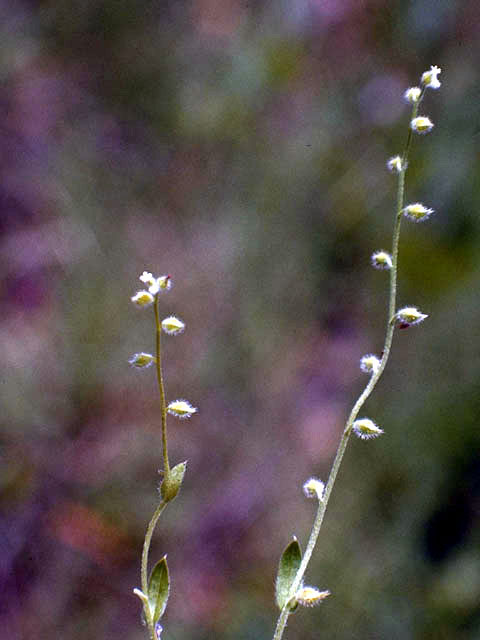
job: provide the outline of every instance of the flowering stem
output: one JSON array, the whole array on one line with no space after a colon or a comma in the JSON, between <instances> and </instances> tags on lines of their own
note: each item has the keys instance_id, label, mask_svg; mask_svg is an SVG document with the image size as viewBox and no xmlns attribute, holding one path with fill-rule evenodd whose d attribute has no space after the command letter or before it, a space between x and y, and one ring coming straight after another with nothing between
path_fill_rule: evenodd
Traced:
<instances>
[{"instance_id":1,"label":"flowering stem","mask_svg":"<svg viewBox=\"0 0 480 640\"><path fill-rule=\"evenodd\" d=\"M404 152L402 158L402 163L403 171L398 176L404 175L406 169L413 136L413 131L410 125L408 132L408 136ZM426 86L423 86L418 101L413 104L412 112L411 117L411 121L418 116L418 108L425 94L426 90Z\"/></svg>"},{"instance_id":2,"label":"flowering stem","mask_svg":"<svg viewBox=\"0 0 480 640\"><path fill-rule=\"evenodd\" d=\"M409 127L407 140L402 158L402 168L398 175L398 183L396 207L392 246L392 266L390 270L390 285L387 324L383 353L379 368L371 377L368 383L354 405L347 420L341 437L328 479L322 499L319 504L306 549L299 568L290 588L290 595L279 616L274 635L272 640L281 640L289 616L292 611L289 600L294 597L300 586L316 545L327 507L336 479L352 430L353 424L359 412L375 387L385 369L390 353L395 325L394 321L396 305L398 260L401 219L404 206L405 182L405 175L412 139L412 129ZM419 104L424 96L425 89L424 87L418 100L413 106L411 120L417 116Z\"/></svg>"},{"instance_id":3,"label":"flowering stem","mask_svg":"<svg viewBox=\"0 0 480 640\"><path fill-rule=\"evenodd\" d=\"M142 554L141 573L141 580L142 590L145 595L148 596L148 557L151 540L156 524L160 516L167 505L166 501L162 500L156 509L149 523L145 537ZM153 622L151 618L150 612L145 605L144 610L151 637L151 640L155 640L155 631L153 627Z\"/></svg>"},{"instance_id":4,"label":"flowering stem","mask_svg":"<svg viewBox=\"0 0 480 640\"><path fill-rule=\"evenodd\" d=\"M156 334L156 361L157 377L160 396L161 406L162 441L162 446L164 467L163 471L164 475L164 479L167 479L170 473L170 469L168 456L167 437L167 410L163 376L161 354L161 333L162 329L159 317L159 297L157 293L155 297L154 310L155 314Z\"/></svg>"},{"instance_id":5,"label":"flowering stem","mask_svg":"<svg viewBox=\"0 0 480 640\"><path fill-rule=\"evenodd\" d=\"M164 467L163 472L165 481L170 474L170 469L168 457L167 440L167 413L161 357L161 333L162 329L159 317L159 295L155 295L154 307L156 331L156 363L157 377L160 396L162 433L162 446ZM148 598L148 558L151 541L155 527L160 516L167 505L167 501L162 499L155 510L151 519L148 525L144 541L141 564L141 581L142 591ZM156 640L156 634L151 612L148 604L144 603L144 612L151 640Z\"/></svg>"}]
</instances>

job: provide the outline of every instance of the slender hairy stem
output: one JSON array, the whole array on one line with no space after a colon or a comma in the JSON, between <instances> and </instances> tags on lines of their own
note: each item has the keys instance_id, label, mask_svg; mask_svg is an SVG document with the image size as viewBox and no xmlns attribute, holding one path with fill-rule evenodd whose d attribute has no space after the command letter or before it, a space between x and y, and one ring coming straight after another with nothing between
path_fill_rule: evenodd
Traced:
<instances>
[{"instance_id":1,"label":"slender hairy stem","mask_svg":"<svg viewBox=\"0 0 480 640\"><path fill-rule=\"evenodd\" d=\"M166 479L169 476L170 470L168 455L167 438L167 409L163 377L161 353L161 335L162 329L159 317L159 297L157 293L155 297L154 310L155 314L156 334L156 363L157 377L160 396L161 406L162 443L163 458L164 466L163 472Z\"/></svg>"},{"instance_id":2,"label":"slender hairy stem","mask_svg":"<svg viewBox=\"0 0 480 640\"><path fill-rule=\"evenodd\" d=\"M156 524L160 516L168 503L162 500L156 509L148 525L143 547L142 555L141 574L141 579L142 591L146 596L148 593L148 555L152 537Z\"/></svg>"},{"instance_id":3,"label":"slender hairy stem","mask_svg":"<svg viewBox=\"0 0 480 640\"><path fill-rule=\"evenodd\" d=\"M304 555L290 590L290 597L294 596L300 586L317 542L327 507L335 482L352 430L353 424L359 412L375 387L385 369L390 353L395 325L394 319L396 306L399 243L402 212L404 207L405 175L412 138L412 131L410 127L402 159L402 169L398 175L398 181L397 196L392 246L392 267L390 271L390 285L386 333L381 362L377 372L373 374L365 388L355 403L348 418L335 456L322 499L319 503L318 508ZM291 610L288 599L278 618L273 640L281 640ZM424 87L417 103L413 106L411 120L417 116L419 104L423 98L425 91Z\"/></svg>"},{"instance_id":4,"label":"slender hairy stem","mask_svg":"<svg viewBox=\"0 0 480 640\"><path fill-rule=\"evenodd\" d=\"M167 410L162 367L161 350L161 333L162 329L159 317L159 300L158 293L155 297L154 306L156 333L156 366L158 386L160 395L162 439L162 446L164 469L163 468L164 480L169 477L170 471L168 456L167 439ZM147 528L142 552L141 571L141 584L143 593L148 597L148 559L151 541L157 521L167 505L167 501L162 500L155 510ZM144 604L144 611L150 635L151 640L156 640L156 634L150 610L148 606Z\"/></svg>"},{"instance_id":5,"label":"slender hairy stem","mask_svg":"<svg viewBox=\"0 0 480 640\"><path fill-rule=\"evenodd\" d=\"M153 533L157 522L160 516L168 503L162 500L156 509L148 525L143 547L141 569L141 584L143 593L148 596L148 560L149 550ZM150 635L150 640L156 640L156 634L149 607L144 605L144 611Z\"/></svg>"}]
</instances>

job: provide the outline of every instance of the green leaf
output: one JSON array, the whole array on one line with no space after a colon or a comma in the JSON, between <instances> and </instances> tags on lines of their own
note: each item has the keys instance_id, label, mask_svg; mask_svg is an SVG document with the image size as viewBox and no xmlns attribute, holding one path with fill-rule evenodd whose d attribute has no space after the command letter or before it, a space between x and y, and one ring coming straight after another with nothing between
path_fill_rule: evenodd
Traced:
<instances>
[{"instance_id":1,"label":"green leaf","mask_svg":"<svg viewBox=\"0 0 480 640\"><path fill-rule=\"evenodd\" d=\"M148 600L154 626L160 620L165 610L168 600L170 587L169 574L166 557L165 555L155 566L151 573L148 586Z\"/></svg>"},{"instance_id":2,"label":"green leaf","mask_svg":"<svg viewBox=\"0 0 480 640\"><path fill-rule=\"evenodd\" d=\"M276 582L276 603L281 611L288 601L291 587L301 563L302 555L300 545L295 537L285 549L280 560Z\"/></svg>"},{"instance_id":3,"label":"green leaf","mask_svg":"<svg viewBox=\"0 0 480 640\"><path fill-rule=\"evenodd\" d=\"M186 469L187 461L178 464L171 469L169 475L164 477L164 479L161 485L161 497L167 502L174 499L178 493L182 484Z\"/></svg>"}]
</instances>

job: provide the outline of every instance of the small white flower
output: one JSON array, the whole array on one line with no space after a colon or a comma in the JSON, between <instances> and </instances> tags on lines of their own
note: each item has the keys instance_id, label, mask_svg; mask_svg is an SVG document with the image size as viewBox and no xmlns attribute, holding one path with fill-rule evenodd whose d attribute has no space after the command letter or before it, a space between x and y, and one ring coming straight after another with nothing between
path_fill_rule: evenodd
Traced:
<instances>
[{"instance_id":1,"label":"small white flower","mask_svg":"<svg viewBox=\"0 0 480 640\"><path fill-rule=\"evenodd\" d=\"M141 352L133 355L129 360L129 364L135 367L140 368L147 368L153 364L157 360L154 356L147 353Z\"/></svg>"},{"instance_id":2,"label":"small white flower","mask_svg":"<svg viewBox=\"0 0 480 640\"><path fill-rule=\"evenodd\" d=\"M378 427L373 421L367 418L363 418L355 421L353 425L353 431L359 438L364 439L370 439L376 437L383 434L383 430Z\"/></svg>"},{"instance_id":3,"label":"small white flower","mask_svg":"<svg viewBox=\"0 0 480 640\"><path fill-rule=\"evenodd\" d=\"M423 73L421 77L421 81L427 88L436 89L440 88L441 84L439 80L438 81L438 76L441 72L441 68L435 66L431 66L430 70Z\"/></svg>"},{"instance_id":4,"label":"small white flower","mask_svg":"<svg viewBox=\"0 0 480 640\"><path fill-rule=\"evenodd\" d=\"M153 296L160 292L167 291L172 287L172 281L170 275L164 275L157 278L155 277L149 272L144 271L139 278L141 281L148 285L148 290Z\"/></svg>"},{"instance_id":5,"label":"small white flower","mask_svg":"<svg viewBox=\"0 0 480 640\"><path fill-rule=\"evenodd\" d=\"M321 502L323 499L325 486L323 482L313 477L303 484L303 491L306 497L311 498L315 497Z\"/></svg>"},{"instance_id":6,"label":"small white flower","mask_svg":"<svg viewBox=\"0 0 480 640\"><path fill-rule=\"evenodd\" d=\"M197 409L191 405L188 401L180 399L169 403L167 409L168 413L177 417L181 419L190 418L192 414L197 412Z\"/></svg>"},{"instance_id":7,"label":"small white flower","mask_svg":"<svg viewBox=\"0 0 480 640\"><path fill-rule=\"evenodd\" d=\"M361 359L360 363L360 367L363 372L371 374L375 374L379 370L381 362L376 356L372 354L367 354L369 355L364 355Z\"/></svg>"},{"instance_id":8,"label":"small white flower","mask_svg":"<svg viewBox=\"0 0 480 640\"><path fill-rule=\"evenodd\" d=\"M404 95L404 99L409 103L413 104L417 103L420 97L421 93L421 89L418 87L410 87L405 91Z\"/></svg>"},{"instance_id":9,"label":"small white flower","mask_svg":"<svg viewBox=\"0 0 480 640\"><path fill-rule=\"evenodd\" d=\"M392 268L392 260L391 256L386 252L382 250L373 253L371 257L371 263L374 268L384 270L388 270Z\"/></svg>"},{"instance_id":10,"label":"small white flower","mask_svg":"<svg viewBox=\"0 0 480 640\"><path fill-rule=\"evenodd\" d=\"M172 280L170 275L163 275L158 278L157 279L155 284L156 288L156 292L162 293L170 290L173 284Z\"/></svg>"},{"instance_id":11,"label":"small white flower","mask_svg":"<svg viewBox=\"0 0 480 640\"><path fill-rule=\"evenodd\" d=\"M424 116L419 116L411 120L411 129L416 133L421 134L425 134L431 131L434 125L428 117Z\"/></svg>"},{"instance_id":12,"label":"small white flower","mask_svg":"<svg viewBox=\"0 0 480 640\"><path fill-rule=\"evenodd\" d=\"M140 277L139 278L142 282L149 285L150 287L155 281L155 279L151 273L149 272L144 271Z\"/></svg>"},{"instance_id":13,"label":"small white flower","mask_svg":"<svg viewBox=\"0 0 480 640\"><path fill-rule=\"evenodd\" d=\"M131 301L137 306L141 308L146 307L150 305L154 302L154 298L152 294L147 291L143 290L138 292L132 297L131 296Z\"/></svg>"},{"instance_id":14,"label":"small white flower","mask_svg":"<svg viewBox=\"0 0 480 640\"><path fill-rule=\"evenodd\" d=\"M398 311L395 315L395 319L401 328L408 328L409 326L418 324L424 321L428 316L428 315L422 313L415 307L404 307Z\"/></svg>"},{"instance_id":15,"label":"small white flower","mask_svg":"<svg viewBox=\"0 0 480 640\"><path fill-rule=\"evenodd\" d=\"M422 222L428 219L434 211L433 209L425 207L422 203L415 203L407 206L403 209L403 213L406 217L415 222Z\"/></svg>"},{"instance_id":16,"label":"small white flower","mask_svg":"<svg viewBox=\"0 0 480 640\"><path fill-rule=\"evenodd\" d=\"M169 316L163 320L161 324L163 331L169 335L176 335L183 332L185 328L185 324L181 320L174 316Z\"/></svg>"},{"instance_id":17,"label":"small white flower","mask_svg":"<svg viewBox=\"0 0 480 640\"><path fill-rule=\"evenodd\" d=\"M328 590L323 591L319 591L317 588L309 586L304 586L299 589L295 595L295 601L302 606L311 607L320 603L331 594Z\"/></svg>"},{"instance_id":18,"label":"small white flower","mask_svg":"<svg viewBox=\"0 0 480 640\"><path fill-rule=\"evenodd\" d=\"M391 158L387 161L387 167L390 172L394 172L399 173L407 168L407 163L403 161L402 157L398 155Z\"/></svg>"}]
</instances>

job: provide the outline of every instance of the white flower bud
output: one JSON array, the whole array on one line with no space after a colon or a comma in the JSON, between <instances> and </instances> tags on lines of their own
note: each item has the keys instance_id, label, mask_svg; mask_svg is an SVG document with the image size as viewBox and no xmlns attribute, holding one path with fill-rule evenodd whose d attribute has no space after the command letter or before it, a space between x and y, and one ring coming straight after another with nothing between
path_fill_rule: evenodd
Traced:
<instances>
[{"instance_id":1,"label":"white flower bud","mask_svg":"<svg viewBox=\"0 0 480 640\"><path fill-rule=\"evenodd\" d=\"M325 486L323 482L313 477L303 484L303 491L306 497L311 498L315 497L321 502L323 499Z\"/></svg>"},{"instance_id":2,"label":"white flower bud","mask_svg":"<svg viewBox=\"0 0 480 640\"><path fill-rule=\"evenodd\" d=\"M428 316L428 315L422 313L415 307L404 307L398 311L395 315L395 319L399 325L399 328L404 329L409 327L409 326L418 324L424 321Z\"/></svg>"},{"instance_id":3,"label":"white flower bud","mask_svg":"<svg viewBox=\"0 0 480 640\"><path fill-rule=\"evenodd\" d=\"M428 219L434 211L433 209L425 207L422 203L415 203L407 206L403 209L403 214L408 218L414 222L422 222Z\"/></svg>"},{"instance_id":4,"label":"white flower bud","mask_svg":"<svg viewBox=\"0 0 480 640\"><path fill-rule=\"evenodd\" d=\"M371 263L374 268L382 270L388 270L392 268L392 260L391 256L386 252L382 250L373 253L371 257Z\"/></svg>"},{"instance_id":5,"label":"white flower bud","mask_svg":"<svg viewBox=\"0 0 480 640\"><path fill-rule=\"evenodd\" d=\"M398 155L391 158L387 161L387 167L390 172L394 172L399 173L407 168L407 163L403 161L402 157Z\"/></svg>"},{"instance_id":6,"label":"white flower bud","mask_svg":"<svg viewBox=\"0 0 480 640\"><path fill-rule=\"evenodd\" d=\"M438 81L438 76L441 72L441 68L435 66L431 66L430 70L423 73L421 77L421 81L427 88L436 89L440 88L441 84L439 80Z\"/></svg>"},{"instance_id":7,"label":"white flower bud","mask_svg":"<svg viewBox=\"0 0 480 640\"><path fill-rule=\"evenodd\" d=\"M363 372L371 374L375 374L379 370L381 362L376 356L372 354L367 354L369 355L364 355L361 359L360 363L360 367Z\"/></svg>"},{"instance_id":8,"label":"white flower bud","mask_svg":"<svg viewBox=\"0 0 480 640\"><path fill-rule=\"evenodd\" d=\"M188 401L180 399L169 403L167 409L168 413L177 417L181 419L190 418L192 414L197 412L197 409L191 405Z\"/></svg>"},{"instance_id":9,"label":"white flower bud","mask_svg":"<svg viewBox=\"0 0 480 640\"><path fill-rule=\"evenodd\" d=\"M129 360L129 364L135 367L140 368L147 368L153 364L157 359L152 355L147 353L141 352L142 353L137 353L132 356Z\"/></svg>"},{"instance_id":10,"label":"white flower bud","mask_svg":"<svg viewBox=\"0 0 480 640\"><path fill-rule=\"evenodd\" d=\"M421 134L425 134L431 131L434 125L428 117L424 116L419 116L411 120L411 129L416 133Z\"/></svg>"},{"instance_id":11,"label":"white flower bud","mask_svg":"<svg viewBox=\"0 0 480 640\"><path fill-rule=\"evenodd\" d=\"M295 601L299 604L303 606L310 607L320 604L324 599L330 595L330 592L327 590L323 591L319 591L317 588L309 586L304 586L299 589L295 595Z\"/></svg>"},{"instance_id":12,"label":"white flower bud","mask_svg":"<svg viewBox=\"0 0 480 640\"><path fill-rule=\"evenodd\" d=\"M177 335L183 332L185 328L185 324L181 320L174 316L169 316L162 321L161 325L164 332L170 335Z\"/></svg>"},{"instance_id":13,"label":"white flower bud","mask_svg":"<svg viewBox=\"0 0 480 640\"><path fill-rule=\"evenodd\" d=\"M173 284L172 280L170 275L164 275L157 278L156 282L157 292L162 293L170 290Z\"/></svg>"},{"instance_id":14,"label":"white flower bud","mask_svg":"<svg viewBox=\"0 0 480 640\"><path fill-rule=\"evenodd\" d=\"M359 438L364 439L370 439L378 436L383 434L383 430L378 427L373 421L367 418L363 418L355 421L352 428L354 432Z\"/></svg>"},{"instance_id":15,"label":"white flower bud","mask_svg":"<svg viewBox=\"0 0 480 640\"><path fill-rule=\"evenodd\" d=\"M413 104L417 103L420 97L421 93L421 89L418 87L410 87L405 91L404 95L404 99L409 103Z\"/></svg>"},{"instance_id":16,"label":"white flower bud","mask_svg":"<svg viewBox=\"0 0 480 640\"><path fill-rule=\"evenodd\" d=\"M131 299L134 304L138 307L142 308L146 307L150 305L154 302L154 298L152 294L147 291L143 290L136 293Z\"/></svg>"}]
</instances>

